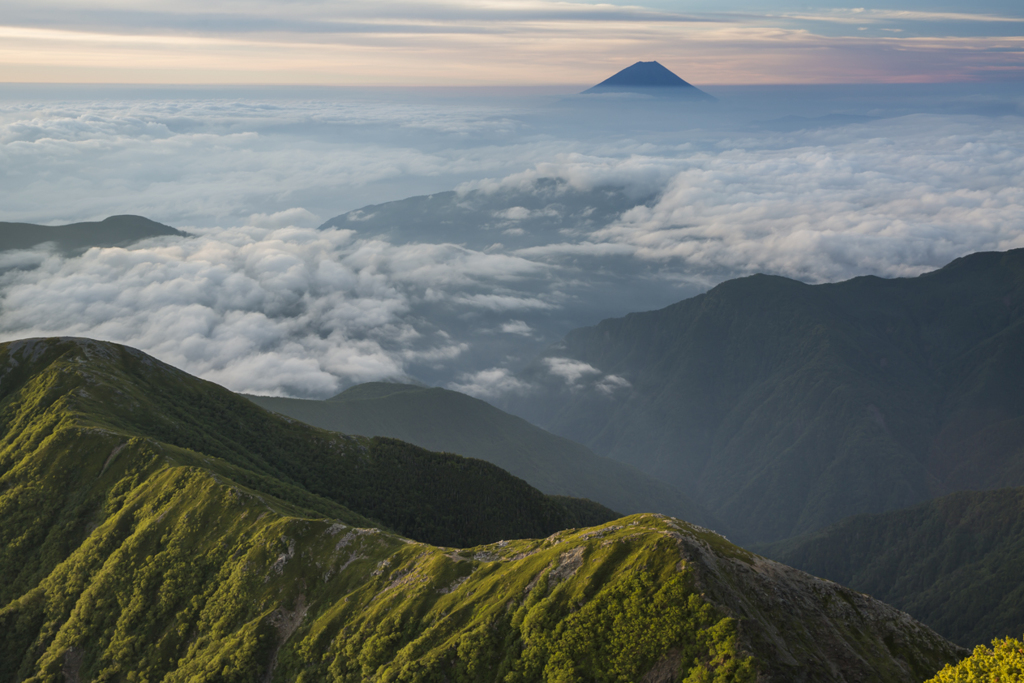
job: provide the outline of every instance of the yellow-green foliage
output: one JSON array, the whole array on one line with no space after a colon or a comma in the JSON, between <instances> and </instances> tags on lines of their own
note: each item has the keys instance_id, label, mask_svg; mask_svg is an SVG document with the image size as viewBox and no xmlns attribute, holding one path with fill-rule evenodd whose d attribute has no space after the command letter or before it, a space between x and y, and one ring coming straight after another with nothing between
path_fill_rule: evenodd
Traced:
<instances>
[{"instance_id":1,"label":"yellow-green foliage","mask_svg":"<svg viewBox=\"0 0 1024 683\"><path fill-rule=\"evenodd\" d=\"M965 659L956 665L948 665L927 683L1016 683L1024 680L1024 643L1017 639L1008 637L1004 639L993 639L991 648L981 645L977 646L971 656Z\"/></svg>"},{"instance_id":2,"label":"yellow-green foliage","mask_svg":"<svg viewBox=\"0 0 1024 683\"><path fill-rule=\"evenodd\" d=\"M418 545L401 550L376 567L380 577L324 612L299 645L295 662L300 681L431 681L524 683L530 681L637 681L663 658L670 655L682 678L691 681L752 681L757 676L752 658L738 653L735 622L719 613L695 591L689 570L680 565L678 547L665 535L665 522L651 516L624 526L616 525L557 536L543 541L519 541L456 554Z\"/></svg>"}]
</instances>

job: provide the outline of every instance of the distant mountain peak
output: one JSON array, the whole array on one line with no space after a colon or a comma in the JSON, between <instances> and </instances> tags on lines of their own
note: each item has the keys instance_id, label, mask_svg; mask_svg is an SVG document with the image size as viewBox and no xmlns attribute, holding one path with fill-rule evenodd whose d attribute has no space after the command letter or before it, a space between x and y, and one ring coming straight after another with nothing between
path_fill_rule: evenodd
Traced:
<instances>
[{"instance_id":1,"label":"distant mountain peak","mask_svg":"<svg viewBox=\"0 0 1024 683\"><path fill-rule=\"evenodd\" d=\"M660 96L679 97L698 100L713 100L716 99L686 81L656 61L639 61L598 84L586 90L581 94L624 93L652 94Z\"/></svg>"}]
</instances>

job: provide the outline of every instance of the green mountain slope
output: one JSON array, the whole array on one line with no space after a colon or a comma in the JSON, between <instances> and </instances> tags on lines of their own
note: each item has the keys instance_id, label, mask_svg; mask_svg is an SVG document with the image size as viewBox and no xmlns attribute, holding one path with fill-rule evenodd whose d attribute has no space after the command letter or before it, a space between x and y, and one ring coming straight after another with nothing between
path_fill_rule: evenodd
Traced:
<instances>
[{"instance_id":1,"label":"green mountain slope","mask_svg":"<svg viewBox=\"0 0 1024 683\"><path fill-rule=\"evenodd\" d=\"M487 461L521 478L545 493L581 497L596 501L622 513L658 512L721 530L721 525L678 490L650 479L632 468L612 460L597 456L584 446L552 434L475 398L449 390L391 383L370 383L355 386L326 401L247 396L260 406L319 427L345 433L392 437L435 451L450 452Z\"/></svg>"},{"instance_id":2,"label":"green mountain slope","mask_svg":"<svg viewBox=\"0 0 1024 683\"><path fill-rule=\"evenodd\" d=\"M853 518L821 531L762 548L764 552L777 560L862 591L910 613L946 637L967 647L989 642L992 638L1024 633L1024 487L982 492L960 492L905 510Z\"/></svg>"},{"instance_id":3,"label":"green mountain slope","mask_svg":"<svg viewBox=\"0 0 1024 683\"><path fill-rule=\"evenodd\" d=\"M140 216L128 215L111 216L99 222L85 222L59 226L45 226L33 224L0 222L0 250L25 249L47 242L55 243L58 249L66 253L80 252L92 247L124 246L146 238L167 235L185 236L186 233Z\"/></svg>"},{"instance_id":4,"label":"green mountain slope","mask_svg":"<svg viewBox=\"0 0 1024 683\"><path fill-rule=\"evenodd\" d=\"M505 407L545 427L678 486L748 541L771 541L823 527L854 514L902 508L952 491L1024 484L1024 316L1024 250L971 255L921 277L889 280L871 277L814 286L779 277L760 275L725 282L706 293L658 311L634 314L575 331L522 375L543 389ZM553 370L591 366L569 387Z\"/></svg>"},{"instance_id":5,"label":"green mountain slope","mask_svg":"<svg viewBox=\"0 0 1024 683\"><path fill-rule=\"evenodd\" d=\"M547 496L487 462L431 452L391 439L359 439L325 431L276 416L221 387L190 376L131 349L112 344L73 339L15 341L0 347L0 423L5 431L0 467L7 496L37 494L35 469L41 461L31 457L39 445L59 440L65 450L87 429L115 434L122 443L134 438L191 451L200 462L246 486L255 486L292 504L355 524L370 519L415 539L446 545L470 545L507 538L543 536L564 528L604 522L617 515L589 501ZM9 503L27 511L57 502L28 500ZM80 520L92 513L83 509Z\"/></svg>"},{"instance_id":6,"label":"green mountain slope","mask_svg":"<svg viewBox=\"0 0 1024 683\"><path fill-rule=\"evenodd\" d=\"M431 681L921 681L965 653L904 614L864 595L750 554L709 531L657 515L639 515L589 528L560 531L541 540L510 540L461 550L427 545L372 526L360 515L311 490L287 469L291 460L329 463L316 474L327 479L335 468L359 476L350 459L374 460L370 440L350 439L279 419L217 387L197 380L124 347L79 339L20 341L0 346L0 508L5 523L0 527L0 681L165 681L212 682ZM378 475L397 509L405 492L391 487L413 459L396 459ZM172 437L218 451L223 456L169 442Z\"/></svg>"}]
</instances>

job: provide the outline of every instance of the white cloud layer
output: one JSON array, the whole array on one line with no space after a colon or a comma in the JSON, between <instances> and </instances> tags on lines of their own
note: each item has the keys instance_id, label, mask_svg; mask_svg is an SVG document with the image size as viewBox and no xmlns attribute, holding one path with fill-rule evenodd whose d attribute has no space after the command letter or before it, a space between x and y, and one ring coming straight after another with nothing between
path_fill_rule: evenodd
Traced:
<instances>
[{"instance_id":1,"label":"white cloud layer","mask_svg":"<svg viewBox=\"0 0 1024 683\"><path fill-rule=\"evenodd\" d=\"M570 156L497 181L480 181L470 185L492 193L502 188L524 188L539 178L555 176L577 190L591 190L610 184L636 188L637 195L658 189L658 201L625 210L618 219L579 238L516 250L518 256L555 263L568 258L625 255L695 272L776 273L812 282L832 281L869 273L886 276L912 276L938 267L966 253L1024 247L1024 120L1017 116L1000 119L915 115L834 129L722 140L714 150L698 150L672 158L636 156L621 160Z\"/></svg>"},{"instance_id":2,"label":"white cloud layer","mask_svg":"<svg viewBox=\"0 0 1024 683\"><path fill-rule=\"evenodd\" d=\"M519 379L507 368L495 367L473 373L462 373L456 381L448 383L447 388L484 399L491 399L506 395L520 393L529 390L529 385Z\"/></svg>"},{"instance_id":3,"label":"white cloud layer","mask_svg":"<svg viewBox=\"0 0 1024 683\"><path fill-rule=\"evenodd\" d=\"M95 248L74 259L51 254L40 262L34 252L6 252L38 266L30 270L9 270L0 277L0 329L6 338L59 335L77 335L111 340L141 348L178 367L241 391L326 396L347 383L404 376L407 365L453 361L467 348L465 342L453 339L431 323L409 315L430 288L434 303L460 309L460 298L451 294L474 285L492 287L535 269L534 265L511 256L470 253L456 247L421 249L419 245L394 246L376 241L354 240L351 231L286 228L273 230L250 227L225 230L194 238L158 238L130 248ZM408 263L423 265L430 258L429 277Z\"/></svg>"},{"instance_id":4,"label":"white cloud layer","mask_svg":"<svg viewBox=\"0 0 1024 683\"><path fill-rule=\"evenodd\" d=\"M0 336L5 339L44 335L79 335L129 343L178 367L241 391L325 397L354 382L409 376L488 398L529 389L514 371L574 327L675 302L728 278L763 271L819 283L862 275L913 276L973 252L1024 247L1024 119L1018 98L962 98L924 113L905 113L914 104L870 105L858 94L856 106L797 103L779 113L862 115L849 120L790 119L754 126L724 105L680 126L678 113L644 103L645 128L632 127L622 111L499 106L495 100L434 102L382 97L376 100L154 100L12 103L0 107L0 219L55 222L134 212L193 232L193 238L161 238L127 248L93 249L77 257L60 256L46 247L0 253ZM629 390L628 381L571 359L548 359L551 377L580 390L610 393ZM321 219L374 201L457 187L399 210L381 206L348 215L341 229L315 230Z\"/></svg>"},{"instance_id":5,"label":"white cloud layer","mask_svg":"<svg viewBox=\"0 0 1024 683\"><path fill-rule=\"evenodd\" d=\"M187 99L143 99L129 92L129 100L65 100L70 91L61 90L65 99L28 100L34 91L5 96L0 106L0 193L5 221L70 222L103 218L113 213L137 213L178 227L252 224L267 227L295 224L314 226L323 218L366 204L451 187L468 178L512 172L551 155L550 143L509 139L520 125L486 98L455 106L442 102L346 92L318 100L282 99L280 90L260 99L232 99L232 92L192 91ZM499 154L487 153L494 144L512 144Z\"/></svg>"}]
</instances>

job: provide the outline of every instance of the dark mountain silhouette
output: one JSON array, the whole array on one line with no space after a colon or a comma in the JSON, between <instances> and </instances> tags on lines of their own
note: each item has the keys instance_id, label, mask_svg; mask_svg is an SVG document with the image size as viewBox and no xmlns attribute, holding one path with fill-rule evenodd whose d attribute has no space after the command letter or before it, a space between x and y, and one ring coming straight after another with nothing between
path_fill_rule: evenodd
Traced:
<instances>
[{"instance_id":1,"label":"dark mountain silhouette","mask_svg":"<svg viewBox=\"0 0 1024 683\"><path fill-rule=\"evenodd\" d=\"M959 490L1024 486L1024 250L974 254L916 278L859 277L842 283L810 285L777 276L759 275L728 281L703 294L658 311L638 313L574 331L520 375L539 387L535 395L509 399L503 408L677 487L722 520L741 542L770 542L824 528L850 515L900 509ZM553 364L584 363L594 371L571 385L549 371ZM619 390L590 385L612 375Z\"/></svg>"},{"instance_id":2,"label":"dark mountain silhouette","mask_svg":"<svg viewBox=\"0 0 1024 683\"><path fill-rule=\"evenodd\" d=\"M712 101L716 99L687 82L656 61L638 62L624 69L602 82L582 92L583 94L630 93L708 101Z\"/></svg>"},{"instance_id":3,"label":"dark mountain silhouette","mask_svg":"<svg viewBox=\"0 0 1024 683\"><path fill-rule=\"evenodd\" d=\"M129 215L118 215L96 222L84 222L58 226L47 226L25 223L0 222L0 250L28 249L43 243L54 243L59 251L70 254L84 251L92 247L126 246L143 239L165 235L186 236L186 233L141 216Z\"/></svg>"},{"instance_id":4,"label":"dark mountain silhouette","mask_svg":"<svg viewBox=\"0 0 1024 683\"><path fill-rule=\"evenodd\" d=\"M545 431L518 417L508 414L481 400L450 390L391 383L374 382L355 386L326 401L274 397L248 396L257 405L320 428L351 434L395 438L430 450L453 453L490 462L548 494L588 498L621 513L659 512L722 531L723 526L678 490L614 460L597 456L584 446Z\"/></svg>"},{"instance_id":5,"label":"dark mountain silhouette","mask_svg":"<svg viewBox=\"0 0 1024 683\"><path fill-rule=\"evenodd\" d=\"M997 637L1016 636L1024 631L1024 506L1024 487L994 490L958 492L905 510L853 517L827 529L757 549L783 563L861 591L905 611L960 645L973 647Z\"/></svg>"}]
</instances>

